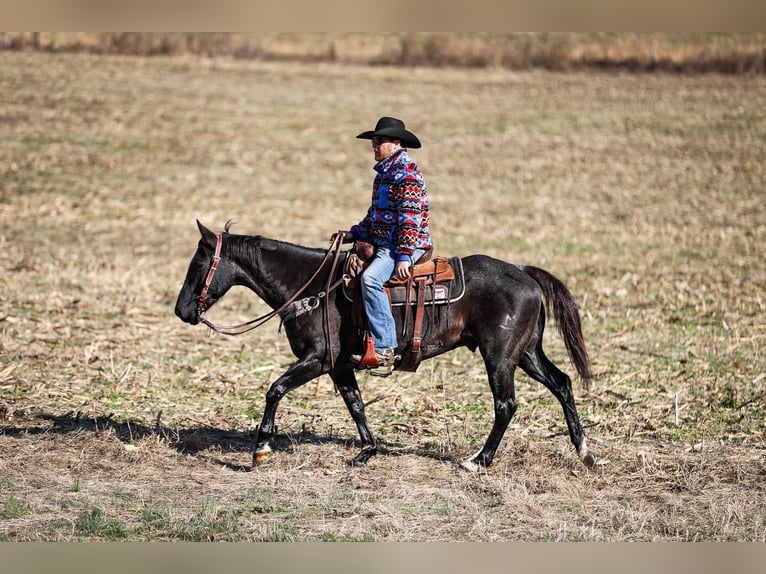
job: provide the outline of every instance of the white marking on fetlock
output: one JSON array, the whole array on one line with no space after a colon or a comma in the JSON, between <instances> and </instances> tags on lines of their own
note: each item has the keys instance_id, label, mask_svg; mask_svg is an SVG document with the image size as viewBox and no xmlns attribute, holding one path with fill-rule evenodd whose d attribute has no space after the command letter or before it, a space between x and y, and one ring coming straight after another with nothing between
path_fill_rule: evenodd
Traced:
<instances>
[{"instance_id":1,"label":"white marking on fetlock","mask_svg":"<svg viewBox=\"0 0 766 574\"><path fill-rule=\"evenodd\" d=\"M583 438L580 447L578 451L579 457L584 458L589 452L586 442L585 438Z\"/></svg>"},{"instance_id":2,"label":"white marking on fetlock","mask_svg":"<svg viewBox=\"0 0 766 574\"><path fill-rule=\"evenodd\" d=\"M584 438L578 452L582 462L586 467L591 468L596 465L597 457L593 453L588 450L586 443Z\"/></svg>"},{"instance_id":3,"label":"white marking on fetlock","mask_svg":"<svg viewBox=\"0 0 766 574\"><path fill-rule=\"evenodd\" d=\"M266 461L270 457L272 450L269 445L265 445L255 451L253 459L255 464L260 464Z\"/></svg>"},{"instance_id":4,"label":"white marking on fetlock","mask_svg":"<svg viewBox=\"0 0 766 574\"><path fill-rule=\"evenodd\" d=\"M475 461L481 453L483 449L480 449L475 453L467 460L461 463L461 467L470 472L478 472L481 468L479 464Z\"/></svg>"}]
</instances>

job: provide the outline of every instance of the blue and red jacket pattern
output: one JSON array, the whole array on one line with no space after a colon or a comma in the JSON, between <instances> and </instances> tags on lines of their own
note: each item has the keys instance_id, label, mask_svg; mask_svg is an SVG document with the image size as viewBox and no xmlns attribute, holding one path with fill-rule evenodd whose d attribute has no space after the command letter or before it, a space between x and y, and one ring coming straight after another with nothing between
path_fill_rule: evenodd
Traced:
<instances>
[{"instance_id":1,"label":"blue and red jacket pattern","mask_svg":"<svg viewBox=\"0 0 766 574\"><path fill-rule=\"evenodd\" d=\"M426 185L418 166L412 161L404 147L373 166L377 174L374 180L371 204L364 219L349 230L355 240L366 241L376 246L393 246L397 260L408 260L416 249L429 249L432 245L429 232L429 205Z\"/></svg>"}]
</instances>

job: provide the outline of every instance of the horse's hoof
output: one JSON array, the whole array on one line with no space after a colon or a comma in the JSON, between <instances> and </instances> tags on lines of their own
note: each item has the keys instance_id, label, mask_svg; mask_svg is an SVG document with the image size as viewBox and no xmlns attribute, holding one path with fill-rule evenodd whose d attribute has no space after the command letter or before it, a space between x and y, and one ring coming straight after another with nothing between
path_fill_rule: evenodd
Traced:
<instances>
[{"instance_id":1,"label":"horse's hoof","mask_svg":"<svg viewBox=\"0 0 766 574\"><path fill-rule=\"evenodd\" d=\"M480 466L472 460L466 460L460 464L461 468L469 472L474 473L479 471Z\"/></svg>"},{"instance_id":2,"label":"horse's hoof","mask_svg":"<svg viewBox=\"0 0 766 574\"><path fill-rule=\"evenodd\" d=\"M267 445L256 450L253 455L253 465L257 466L264 463L270 456L273 450Z\"/></svg>"},{"instance_id":3,"label":"horse's hoof","mask_svg":"<svg viewBox=\"0 0 766 574\"><path fill-rule=\"evenodd\" d=\"M582 457L583 464L588 468L592 468L595 466L598 459L596 455L589 451Z\"/></svg>"},{"instance_id":4,"label":"horse's hoof","mask_svg":"<svg viewBox=\"0 0 766 574\"><path fill-rule=\"evenodd\" d=\"M350 463L351 466L361 468L366 466L369 459L377 454L377 447L366 447L354 457Z\"/></svg>"},{"instance_id":5,"label":"horse's hoof","mask_svg":"<svg viewBox=\"0 0 766 574\"><path fill-rule=\"evenodd\" d=\"M588 448L586 444L584 437L578 449L578 453L584 465L588 468L593 468L596 464L597 460L597 456L592 452Z\"/></svg>"}]
</instances>

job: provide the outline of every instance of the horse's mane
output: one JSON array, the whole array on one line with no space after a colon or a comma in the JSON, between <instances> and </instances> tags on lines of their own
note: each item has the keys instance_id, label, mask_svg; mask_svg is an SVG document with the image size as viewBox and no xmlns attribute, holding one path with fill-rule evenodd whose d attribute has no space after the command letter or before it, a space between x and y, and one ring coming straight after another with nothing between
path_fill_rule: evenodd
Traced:
<instances>
[{"instance_id":1,"label":"horse's mane","mask_svg":"<svg viewBox=\"0 0 766 574\"><path fill-rule=\"evenodd\" d=\"M246 259L257 260L259 250L283 250L287 253L294 252L310 252L323 255L326 253L327 249L308 247L280 240L271 239L260 235L231 234L231 228L236 222L229 218L224 227L224 232L231 241L226 242L231 254L235 254Z\"/></svg>"}]
</instances>

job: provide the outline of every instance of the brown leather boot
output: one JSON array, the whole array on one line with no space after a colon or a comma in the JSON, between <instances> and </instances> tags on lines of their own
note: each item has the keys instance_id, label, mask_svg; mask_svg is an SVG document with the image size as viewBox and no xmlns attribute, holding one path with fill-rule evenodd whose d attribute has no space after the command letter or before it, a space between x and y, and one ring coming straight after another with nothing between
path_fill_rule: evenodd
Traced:
<instances>
[{"instance_id":1,"label":"brown leather boot","mask_svg":"<svg viewBox=\"0 0 766 574\"><path fill-rule=\"evenodd\" d=\"M375 355L378 361L378 366L393 366L395 360L394 349L385 349L387 350L380 351L376 350ZM350 361L356 364L360 364L364 355L354 354L350 356Z\"/></svg>"}]
</instances>

